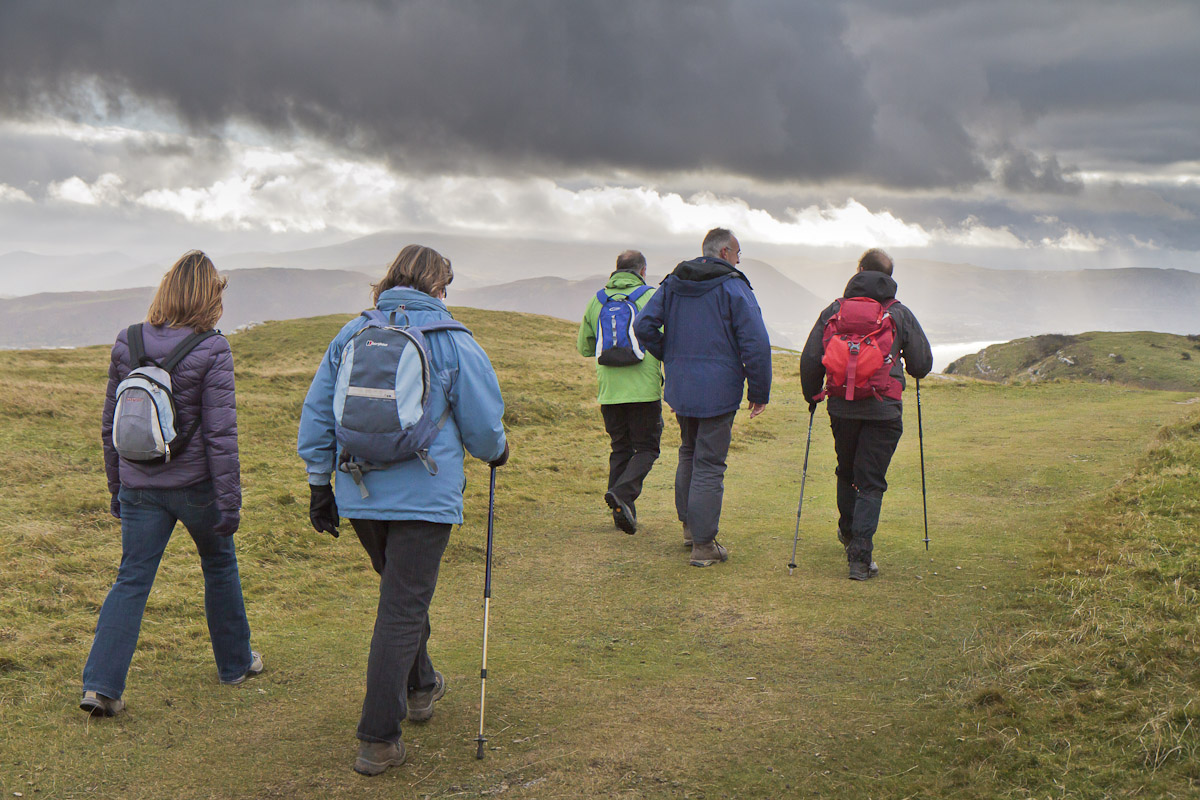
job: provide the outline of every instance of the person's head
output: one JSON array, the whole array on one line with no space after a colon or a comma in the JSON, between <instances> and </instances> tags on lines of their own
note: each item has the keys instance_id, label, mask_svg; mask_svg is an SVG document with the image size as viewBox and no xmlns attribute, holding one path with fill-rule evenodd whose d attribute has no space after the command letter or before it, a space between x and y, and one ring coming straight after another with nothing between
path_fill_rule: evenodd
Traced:
<instances>
[{"instance_id":1,"label":"person's head","mask_svg":"<svg viewBox=\"0 0 1200 800\"><path fill-rule=\"evenodd\" d=\"M616 264L616 268L613 274L617 272L629 272L645 279L647 267L647 263L643 254L639 251L630 249L623 252L617 257Z\"/></svg>"},{"instance_id":2,"label":"person's head","mask_svg":"<svg viewBox=\"0 0 1200 800\"><path fill-rule=\"evenodd\" d=\"M227 278L219 276L211 260L202 251L192 250L182 256L163 277L148 311L147 320L151 325L164 325L174 328L189 326L198 332L213 330L223 311L222 295L227 283Z\"/></svg>"},{"instance_id":3,"label":"person's head","mask_svg":"<svg viewBox=\"0 0 1200 800\"><path fill-rule=\"evenodd\" d=\"M396 287L406 287L416 289L437 298L444 298L447 287L453 281L453 273L450 260L431 248L413 244L403 248L389 267L384 277L372 287L372 300L377 303L380 295L388 289Z\"/></svg>"},{"instance_id":4,"label":"person's head","mask_svg":"<svg viewBox=\"0 0 1200 800\"><path fill-rule=\"evenodd\" d=\"M866 251L862 256L858 264L857 272L870 271L876 271L891 276L893 269L893 262L890 256L884 250L877 248L873 248Z\"/></svg>"},{"instance_id":5,"label":"person's head","mask_svg":"<svg viewBox=\"0 0 1200 800\"><path fill-rule=\"evenodd\" d=\"M732 265L737 265L740 260L740 245L737 239L730 230L722 228L714 228L707 233L702 245L702 254L708 257L719 258Z\"/></svg>"}]
</instances>

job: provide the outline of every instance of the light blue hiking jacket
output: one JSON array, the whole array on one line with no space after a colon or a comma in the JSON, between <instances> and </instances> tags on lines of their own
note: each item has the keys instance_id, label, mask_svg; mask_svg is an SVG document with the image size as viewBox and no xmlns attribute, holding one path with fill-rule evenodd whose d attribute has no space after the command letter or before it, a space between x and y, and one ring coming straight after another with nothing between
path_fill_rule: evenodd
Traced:
<instances>
[{"instance_id":1,"label":"light blue hiking jacket","mask_svg":"<svg viewBox=\"0 0 1200 800\"><path fill-rule=\"evenodd\" d=\"M441 417L448 401L453 411L428 451L439 472L432 476L416 457L382 469L365 473L363 478L370 495L365 500L349 474L335 470L339 454L334 433L333 397L338 367L345 346L367 321L361 315L347 323L330 344L314 377L302 409L297 451L306 464L309 484L328 484L332 474L339 514L350 519L415 520L457 524L462 522L464 479L464 451L486 462L499 458L507 445L502 422L504 408L497 377L485 352L468 332L456 331L433 332L426 335L431 354L434 390L430 413L435 420ZM401 307L413 326L451 318L443 302L424 293L407 287L396 287L382 292L376 307L387 314Z\"/></svg>"}]
</instances>

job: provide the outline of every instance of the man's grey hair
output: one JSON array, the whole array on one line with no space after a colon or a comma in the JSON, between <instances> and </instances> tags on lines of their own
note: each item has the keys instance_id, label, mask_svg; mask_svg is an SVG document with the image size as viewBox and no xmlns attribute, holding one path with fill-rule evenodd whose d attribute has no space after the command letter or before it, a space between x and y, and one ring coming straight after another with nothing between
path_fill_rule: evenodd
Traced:
<instances>
[{"instance_id":1,"label":"man's grey hair","mask_svg":"<svg viewBox=\"0 0 1200 800\"><path fill-rule=\"evenodd\" d=\"M893 270L893 260L885 251L879 248L873 248L866 251L859 260L859 270L864 271L875 271L883 273L890 276Z\"/></svg>"},{"instance_id":2,"label":"man's grey hair","mask_svg":"<svg viewBox=\"0 0 1200 800\"><path fill-rule=\"evenodd\" d=\"M616 260L616 272L624 271L639 274L646 268L647 263L645 257L640 251L630 249L621 253Z\"/></svg>"},{"instance_id":3,"label":"man's grey hair","mask_svg":"<svg viewBox=\"0 0 1200 800\"><path fill-rule=\"evenodd\" d=\"M735 237L733 233L729 229L721 228L714 228L707 233L703 241L702 248L702 254L707 257L720 258L720 254L721 250L727 247L731 247Z\"/></svg>"}]
</instances>

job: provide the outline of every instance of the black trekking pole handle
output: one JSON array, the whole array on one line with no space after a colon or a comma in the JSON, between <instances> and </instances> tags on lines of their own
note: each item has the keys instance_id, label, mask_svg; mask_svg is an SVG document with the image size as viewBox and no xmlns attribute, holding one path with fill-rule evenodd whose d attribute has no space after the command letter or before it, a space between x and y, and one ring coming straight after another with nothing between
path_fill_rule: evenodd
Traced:
<instances>
[{"instance_id":1,"label":"black trekking pole handle","mask_svg":"<svg viewBox=\"0 0 1200 800\"><path fill-rule=\"evenodd\" d=\"M788 564L788 572L789 576L793 574L793 571L797 566L795 562L803 503L804 492L811 441L813 422L815 414L815 406L810 412L810 419L807 437L805 454L802 471L802 477L795 532L791 559Z\"/></svg>"},{"instance_id":2,"label":"black trekking pole handle","mask_svg":"<svg viewBox=\"0 0 1200 800\"><path fill-rule=\"evenodd\" d=\"M925 536L924 540L926 552L928 550L930 541L928 528L926 486L925 466L923 446L923 430L921 409L920 380L915 378L918 414L918 426L922 490L924 528Z\"/></svg>"},{"instance_id":3,"label":"black trekking pole handle","mask_svg":"<svg viewBox=\"0 0 1200 800\"><path fill-rule=\"evenodd\" d=\"M480 718L476 758L483 759L486 741L484 734L484 718L487 671L487 646L490 603L495 499L496 481L496 467L492 466L490 472L485 569L484 600L484 624L482 658L480 675L481 681Z\"/></svg>"}]
</instances>

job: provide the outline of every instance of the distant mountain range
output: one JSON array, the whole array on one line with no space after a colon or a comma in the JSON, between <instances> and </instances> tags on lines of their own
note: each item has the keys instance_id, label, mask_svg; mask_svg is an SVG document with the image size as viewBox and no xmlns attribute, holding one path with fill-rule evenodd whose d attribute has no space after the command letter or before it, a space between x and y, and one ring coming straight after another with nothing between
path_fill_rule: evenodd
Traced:
<instances>
[{"instance_id":1,"label":"distant mountain range","mask_svg":"<svg viewBox=\"0 0 1200 800\"><path fill-rule=\"evenodd\" d=\"M555 242L428 234L377 234L334 246L277 254L244 254L218 259L218 268L231 277L222 327L229 330L247 322L361 310L369 300L367 290L403 245L415 240L434 246L452 258L457 275L447 298L452 305L546 314L574 321L580 319L588 299L602 286L622 247L615 244ZM1046 333L1070 334L1100 330L1151 330L1179 334L1200 333L1200 273L1179 270L1139 269L1064 271L999 270L916 259L902 259L897 264L898 297L914 311L934 344L1000 341ZM144 315L152 289L119 288L132 279L155 285L167 265L134 266L120 253L64 258L11 253L0 257L0 294L18 294L28 271L40 271L71 291L0 299L0 347L81 345L111 341L116 329ZM801 347L820 310L840 293L853 273L852 263L821 263L794 258L778 246L769 249L772 263L747 257L742 266L753 286L775 345ZM658 283L678 260L695 255L680 247L659 246L646 249L651 283ZM116 291L81 291L104 285Z\"/></svg>"},{"instance_id":2,"label":"distant mountain range","mask_svg":"<svg viewBox=\"0 0 1200 800\"><path fill-rule=\"evenodd\" d=\"M50 293L0 300L0 348L71 346L111 343L119 330L144 318L155 290L149 287L109 291ZM363 273L327 270L246 269L230 273L220 328L227 331L251 322L297 318L342 312L353 313L370 305L370 278Z\"/></svg>"}]
</instances>

